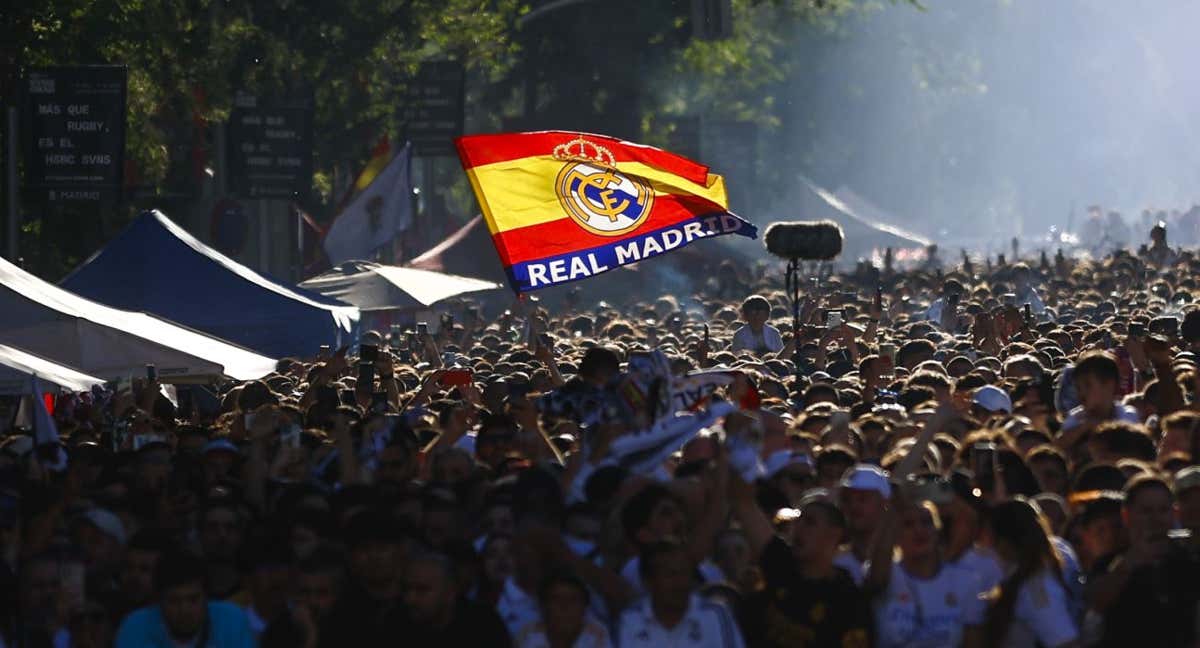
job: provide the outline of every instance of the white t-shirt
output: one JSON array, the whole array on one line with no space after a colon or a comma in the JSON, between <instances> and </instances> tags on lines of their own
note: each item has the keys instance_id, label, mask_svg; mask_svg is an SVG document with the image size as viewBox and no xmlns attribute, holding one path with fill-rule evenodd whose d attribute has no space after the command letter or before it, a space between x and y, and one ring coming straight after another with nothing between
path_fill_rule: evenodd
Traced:
<instances>
[{"instance_id":1,"label":"white t-shirt","mask_svg":"<svg viewBox=\"0 0 1200 648\"><path fill-rule=\"evenodd\" d=\"M1065 585L1069 611L1072 619L1079 623L1082 619L1086 608L1083 598L1083 592L1082 571L1078 559L1072 546L1064 539L1058 536L1051 536L1050 540L1059 553L1062 563L1062 580Z\"/></svg>"},{"instance_id":2,"label":"white t-shirt","mask_svg":"<svg viewBox=\"0 0 1200 648\"><path fill-rule=\"evenodd\" d=\"M650 601L646 598L627 609L620 617L617 644L620 648L633 648L637 647L658 648L702 647L707 648L744 648L744 642L739 629L731 614L724 606L704 600L693 594L689 607L682 620L672 628L666 628L654 616Z\"/></svg>"},{"instance_id":3,"label":"white t-shirt","mask_svg":"<svg viewBox=\"0 0 1200 648\"><path fill-rule=\"evenodd\" d=\"M515 637L521 636L527 628L541 621L541 615L538 603L535 597L527 593L518 586L510 576L505 582L496 606L497 612L508 629L510 636Z\"/></svg>"},{"instance_id":4,"label":"white t-shirt","mask_svg":"<svg viewBox=\"0 0 1200 648\"><path fill-rule=\"evenodd\" d=\"M1078 628L1072 616L1067 593L1058 579L1043 571L1027 579L1018 592L1013 621L1005 637L1004 646L1010 648L1021 648L1035 645L1035 641L1047 648L1052 648L1074 640L1078 637Z\"/></svg>"},{"instance_id":5,"label":"white t-shirt","mask_svg":"<svg viewBox=\"0 0 1200 648\"><path fill-rule=\"evenodd\" d=\"M573 644L573 648L613 648L607 629L601 624L589 619L585 619L582 631ZM528 627L522 635L516 638L515 644L516 648L549 648L550 644L543 625L538 623Z\"/></svg>"},{"instance_id":6,"label":"white t-shirt","mask_svg":"<svg viewBox=\"0 0 1200 648\"><path fill-rule=\"evenodd\" d=\"M975 545L969 549L953 564L957 567L971 573L978 575L982 591L987 592L999 585L1004 576L1004 571L997 556L992 550Z\"/></svg>"},{"instance_id":7,"label":"white t-shirt","mask_svg":"<svg viewBox=\"0 0 1200 648\"><path fill-rule=\"evenodd\" d=\"M844 549L837 554L833 561L834 566L843 568L849 573L855 584L861 586L866 575L865 562L858 559L850 549Z\"/></svg>"},{"instance_id":8,"label":"white t-shirt","mask_svg":"<svg viewBox=\"0 0 1200 648\"><path fill-rule=\"evenodd\" d=\"M1115 401L1113 412L1113 420L1137 424L1142 423L1141 419L1136 409ZM1083 422L1084 416L1084 410L1081 405L1071 410L1070 414L1064 421L1062 425L1062 430L1067 431L1071 430L1078 426Z\"/></svg>"},{"instance_id":9,"label":"white t-shirt","mask_svg":"<svg viewBox=\"0 0 1200 648\"><path fill-rule=\"evenodd\" d=\"M961 645L965 627L983 623L987 605L978 575L950 564L944 564L934 578L922 580L907 573L898 561L893 564L887 592L874 604L878 648L938 648Z\"/></svg>"},{"instance_id":10,"label":"white t-shirt","mask_svg":"<svg viewBox=\"0 0 1200 648\"><path fill-rule=\"evenodd\" d=\"M775 353L783 349L784 343L778 330L769 324L764 324L762 334L757 336L751 329L749 325L744 325L736 331L732 339L730 350L734 352L748 350L756 353L765 348L769 352Z\"/></svg>"}]
</instances>

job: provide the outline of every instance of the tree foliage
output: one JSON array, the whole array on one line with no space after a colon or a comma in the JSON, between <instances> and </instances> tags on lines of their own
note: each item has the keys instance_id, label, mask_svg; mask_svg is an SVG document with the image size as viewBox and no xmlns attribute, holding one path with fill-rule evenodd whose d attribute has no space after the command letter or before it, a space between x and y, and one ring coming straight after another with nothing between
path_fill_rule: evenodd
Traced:
<instances>
[{"instance_id":1,"label":"tree foliage","mask_svg":"<svg viewBox=\"0 0 1200 648\"><path fill-rule=\"evenodd\" d=\"M24 66L93 63L126 64L129 68L128 152L143 185L158 186L168 175L172 129L193 119L212 124L227 117L237 91L276 97L314 97L317 173L327 173L338 163L363 159L372 140L394 130L397 99L422 60L457 59L485 78L498 78L512 65L516 52L510 28L522 4L517 0L201 0L46 0L18 7L5 19L1 49L11 61Z\"/></svg>"}]
</instances>

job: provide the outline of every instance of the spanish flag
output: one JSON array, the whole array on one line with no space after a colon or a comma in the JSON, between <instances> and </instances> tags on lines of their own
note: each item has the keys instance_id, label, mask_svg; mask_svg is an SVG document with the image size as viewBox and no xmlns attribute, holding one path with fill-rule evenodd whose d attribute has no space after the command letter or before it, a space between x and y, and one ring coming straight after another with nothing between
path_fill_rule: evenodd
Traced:
<instances>
[{"instance_id":1,"label":"spanish flag","mask_svg":"<svg viewBox=\"0 0 1200 648\"><path fill-rule=\"evenodd\" d=\"M605 136L556 131L530 133L473 135L456 139L457 150L514 291L524 292L581 279L674 250L700 239L731 233L756 238L756 227L729 212L723 177L708 173L708 167L669 152Z\"/></svg>"}]
</instances>

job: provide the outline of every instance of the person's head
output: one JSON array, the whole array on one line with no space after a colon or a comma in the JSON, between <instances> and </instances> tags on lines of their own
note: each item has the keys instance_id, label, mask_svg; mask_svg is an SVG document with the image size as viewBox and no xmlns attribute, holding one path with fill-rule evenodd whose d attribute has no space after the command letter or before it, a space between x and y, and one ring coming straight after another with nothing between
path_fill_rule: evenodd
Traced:
<instances>
[{"instance_id":1,"label":"person's head","mask_svg":"<svg viewBox=\"0 0 1200 648\"><path fill-rule=\"evenodd\" d=\"M1068 518L1068 505L1064 497L1057 494L1041 492L1032 499L1044 516L1052 535L1062 535L1066 527Z\"/></svg>"},{"instance_id":2,"label":"person's head","mask_svg":"<svg viewBox=\"0 0 1200 648\"><path fill-rule=\"evenodd\" d=\"M1123 500L1120 492L1111 492L1107 494L1101 494L1082 504L1074 519L1074 544L1085 564L1115 553L1121 545L1124 527L1122 518Z\"/></svg>"},{"instance_id":3,"label":"person's head","mask_svg":"<svg viewBox=\"0 0 1200 648\"><path fill-rule=\"evenodd\" d=\"M918 386L925 387L933 391L937 402L950 402L953 383L946 375L934 371L926 370L920 370L911 375L907 382L907 386Z\"/></svg>"},{"instance_id":4,"label":"person's head","mask_svg":"<svg viewBox=\"0 0 1200 648\"><path fill-rule=\"evenodd\" d=\"M933 359L936 349L935 345L928 340L922 339L916 339L907 342L898 349L896 357L896 365L905 369L911 371L918 365L928 360Z\"/></svg>"},{"instance_id":5,"label":"person's head","mask_svg":"<svg viewBox=\"0 0 1200 648\"><path fill-rule=\"evenodd\" d=\"M556 571L546 579L539 591L539 603L548 637L571 639L577 638L582 631L586 620L586 612L590 596L589 592L584 582L570 572Z\"/></svg>"},{"instance_id":6,"label":"person's head","mask_svg":"<svg viewBox=\"0 0 1200 648\"><path fill-rule=\"evenodd\" d=\"M60 561L58 556L48 553L44 553L25 560L21 566L21 578L20 607L32 618L28 621L37 622L32 619L47 621L54 617L51 611L55 610L61 593L60 570Z\"/></svg>"},{"instance_id":7,"label":"person's head","mask_svg":"<svg viewBox=\"0 0 1200 648\"><path fill-rule=\"evenodd\" d=\"M1181 526L1192 531L1193 535L1200 534L1200 466L1193 465L1178 471L1174 476L1174 489L1176 494L1178 515Z\"/></svg>"},{"instance_id":8,"label":"person's head","mask_svg":"<svg viewBox=\"0 0 1200 648\"><path fill-rule=\"evenodd\" d=\"M824 488L836 488L841 478L857 461L856 455L847 446L831 445L823 447L818 451L815 464L818 481L818 485Z\"/></svg>"},{"instance_id":9,"label":"person's head","mask_svg":"<svg viewBox=\"0 0 1200 648\"><path fill-rule=\"evenodd\" d=\"M233 561L241 543L243 523L240 512L234 502L219 500L207 504L201 510L199 522L199 540L205 559L210 561L229 562Z\"/></svg>"},{"instance_id":10,"label":"person's head","mask_svg":"<svg viewBox=\"0 0 1200 648\"><path fill-rule=\"evenodd\" d=\"M797 561L803 566L822 567L831 564L839 546L845 538L846 528L846 519L835 501L827 491L817 490L804 498L799 505L799 516L790 523L792 552Z\"/></svg>"},{"instance_id":11,"label":"person's head","mask_svg":"<svg viewBox=\"0 0 1200 648\"><path fill-rule=\"evenodd\" d=\"M481 426L476 438L476 456L480 462L490 467L495 468L499 466L514 447L517 429L516 422L510 417L504 414L489 414L482 417Z\"/></svg>"},{"instance_id":12,"label":"person's head","mask_svg":"<svg viewBox=\"0 0 1200 648\"><path fill-rule=\"evenodd\" d=\"M375 473L376 480L383 483L405 484L412 480L416 475L418 467L415 455L415 437L409 433L392 440L381 450L378 456L378 468Z\"/></svg>"},{"instance_id":13,"label":"person's head","mask_svg":"<svg viewBox=\"0 0 1200 648\"><path fill-rule=\"evenodd\" d=\"M431 457L433 481L450 485L454 485L467 480L471 475L474 465L473 460L469 452L460 448L452 447L436 451Z\"/></svg>"},{"instance_id":14,"label":"person's head","mask_svg":"<svg viewBox=\"0 0 1200 648\"><path fill-rule=\"evenodd\" d=\"M341 558L337 553L327 549L320 549L312 556L298 564L295 577L294 602L306 608L317 621L326 617L332 609L340 594L344 575Z\"/></svg>"},{"instance_id":15,"label":"person's head","mask_svg":"<svg viewBox=\"0 0 1200 648\"><path fill-rule=\"evenodd\" d=\"M170 551L161 557L156 567L154 579L157 599L167 630L175 641L193 640L203 629L207 621L207 601L205 589L205 564L196 557L182 551Z\"/></svg>"},{"instance_id":16,"label":"person's head","mask_svg":"<svg viewBox=\"0 0 1200 648\"><path fill-rule=\"evenodd\" d=\"M672 538L647 544L640 554L639 570L641 579L656 609L683 610L687 608L689 598L696 585L695 578L695 566L682 544Z\"/></svg>"},{"instance_id":17,"label":"person's head","mask_svg":"<svg viewBox=\"0 0 1200 648\"><path fill-rule=\"evenodd\" d=\"M85 559L89 566L101 568L114 565L119 561L126 538L124 526L119 517L112 512L105 509L94 508L82 514L76 525L76 536L79 546L83 549Z\"/></svg>"},{"instance_id":18,"label":"person's head","mask_svg":"<svg viewBox=\"0 0 1200 648\"><path fill-rule=\"evenodd\" d=\"M1039 510L1024 498L1018 497L993 506L989 512L989 522L996 551L1003 561L1016 569L1020 577L1027 577L1042 569L1059 569L1059 559L1049 539L1050 533L1045 521Z\"/></svg>"},{"instance_id":19,"label":"person's head","mask_svg":"<svg viewBox=\"0 0 1200 648\"><path fill-rule=\"evenodd\" d=\"M452 560L443 554L431 552L417 556L408 563L404 579L404 601L410 617L419 624L437 629L445 628L452 620L457 592L455 565Z\"/></svg>"},{"instance_id":20,"label":"person's head","mask_svg":"<svg viewBox=\"0 0 1200 648\"><path fill-rule=\"evenodd\" d=\"M509 534L493 534L488 536L481 551L483 580L492 588L497 588L503 584L505 580L512 576L515 570L513 548L513 537Z\"/></svg>"},{"instance_id":21,"label":"person's head","mask_svg":"<svg viewBox=\"0 0 1200 648\"><path fill-rule=\"evenodd\" d=\"M139 606L148 603L154 593L154 574L159 559L169 546L169 542L166 536L157 530L147 528L139 531L130 539L124 554L123 566L118 575L120 589L126 601Z\"/></svg>"},{"instance_id":22,"label":"person's head","mask_svg":"<svg viewBox=\"0 0 1200 648\"><path fill-rule=\"evenodd\" d=\"M1026 457L1026 463L1037 479L1041 491L1066 496L1069 483L1069 472L1066 458L1061 451L1051 445L1041 445L1032 449Z\"/></svg>"},{"instance_id":23,"label":"person's head","mask_svg":"<svg viewBox=\"0 0 1200 648\"><path fill-rule=\"evenodd\" d=\"M900 523L897 543L905 560L920 560L939 553L939 534L941 530L941 523L938 511L933 504L927 501L904 504L900 511Z\"/></svg>"},{"instance_id":24,"label":"person's head","mask_svg":"<svg viewBox=\"0 0 1200 648\"><path fill-rule=\"evenodd\" d=\"M579 366L579 376L586 382L595 386L603 386L620 372L620 357L616 352L609 348L597 346L588 349L584 354Z\"/></svg>"},{"instance_id":25,"label":"person's head","mask_svg":"<svg viewBox=\"0 0 1200 648\"><path fill-rule=\"evenodd\" d=\"M1157 537L1165 537L1171 527L1174 501L1174 495L1169 485L1161 478L1154 475L1144 474L1130 480L1125 487L1124 520L1131 542L1138 542Z\"/></svg>"},{"instance_id":26,"label":"person's head","mask_svg":"<svg viewBox=\"0 0 1200 648\"><path fill-rule=\"evenodd\" d=\"M448 543L462 539L463 531L462 507L453 491L443 486L435 485L427 488L422 498L421 530L427 543L434 548L443 549Z\"/></svg>"},{"instance_id":27,"label":"person's head","mask_svg":"<svg viewBox=\"0 0 1200 648\"><path fill-rule=\"evenodd\" d=\"M958 279L948 278L942 283L942 296L946 298L961 298L965 291L965 287Z\"/></svg>"},{"instance_id":28,"label":"person's head","mask_svg":"<svg viewBox=\"0 0 1200 648\"><path fill-rule=\"evenodd\" d=\"M806 491L815 486L816 479L814 462L808 454L786 449L775 452L768 456L765 463L766 472L769 482L785 496L788 502L794 504L798 503Z\"/></svg>"},{"instance_id":29,"label":"person's head","mask_svg":"<svg viewBox=\"0 0 1200 648\"><path fill-rule=\"evenodd\" d=\"M1157 453L1154 442L1143 426L1121 421L1108 421L1098 426L1093 434L1088 437L1088 451L1093 461L1109 463L1125 459L1135 459L1143 461L1152 462L1156 459Z\"/></svg>"},{"instance_id":30,"label":"person's head","mask_svg":"<svg viewBox=\"0 0 1200 648\"><path fill-rule=\"evenodd\" d=\"M1102 415L1111 409L1117 393L1119 370L1115 360L1109 353L1096 351L1085 353L1075 365L1072 375L1079 401L1087 413Z\"/></svg>"},{"instance_id":31,"label":"person's head","mask_svg":"<svg viewBox=\"0 0 1200 648\"><path fill-rule=\"evenodd\" d=\"M631 496L624 506L621 513L621 523L628 539L636 547L645 547L651 544L668 539L685 537L687 522L684 510L675 495L659 484L651 484Z\"/></svg>"},{"instance_id":32,"label":"person's head","mask_svg":"<svg viewBox=\"0 0 1200 648\"><path fill-rule=\"evenodd\" d=\"M1200 310L1192 310L1184 315L1180 328L1180 335L1182 338L1192 350L1196 350L1200 349Z\"/></svg>"},{"instance_id":33,"label":"person's head","mask_svg":"<svg viewBox=\"0 0 1200 648\"><path fill-rule=\"evenodd\" d=\"M770 316L770 303L763 297L756 295L748 298L744 301L741 307L741 315L744 321L753 328L758 329L762 327L768 320Z\"/></svg>"},{"instance_id":34,"label":"person's head","mask_svg":"<svg viewBox=\"0 0 1200 648\"><path fill-rule=\"evenodd\" d=\"M727 529L718 536L714 553L714 561L721 569L727 581L738 583L751 563L751 555L749 545L745 534L739 529Z\"/></svg>"},{"instance_id":35,"label":"person's head","mask_svg":"<svg viewBox=\"0 0 1200 648\"><path fill-rule=\"evenodd\" d=\"M888 473L882 469L871 465L859 464L846 473L841 482L839 492L841 506L849 533L856 538L869 538L879 524L891 495L891 486L888 480Z\"/></svg>"},{"instance_id":36,"label":"person's head","mask_svg":"<svg viewBox=\"0 0 1200 648\"><path fill-rule=\"evenodd\" d=\"M388 598L397 593L394 588L399 584L400 572L404 564L412 534L406 530L400 522L383 510L366 510L356 514L348 520L345 535L351 573L355 581L362 586L375 598Z\"/></svg>"}]
</instances>

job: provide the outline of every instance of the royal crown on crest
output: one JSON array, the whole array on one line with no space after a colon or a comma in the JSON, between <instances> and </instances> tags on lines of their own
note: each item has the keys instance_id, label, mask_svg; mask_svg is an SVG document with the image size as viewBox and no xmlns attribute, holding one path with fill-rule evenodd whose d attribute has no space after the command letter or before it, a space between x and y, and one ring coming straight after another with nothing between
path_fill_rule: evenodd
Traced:
<instances>
[{"instance_id":1,"label":"royal crown on crest","mask_svg":"<svg viewBox=\"0 0 1200 648\"><path fill-rule=\"evenodd\" d=\"M581 135L575 139L555 147L553 151L553 158L562 161L574 161L600 165L610 168L616 168L615 156L606 148L586 139Z\"/></svg>"}]
</instances>

